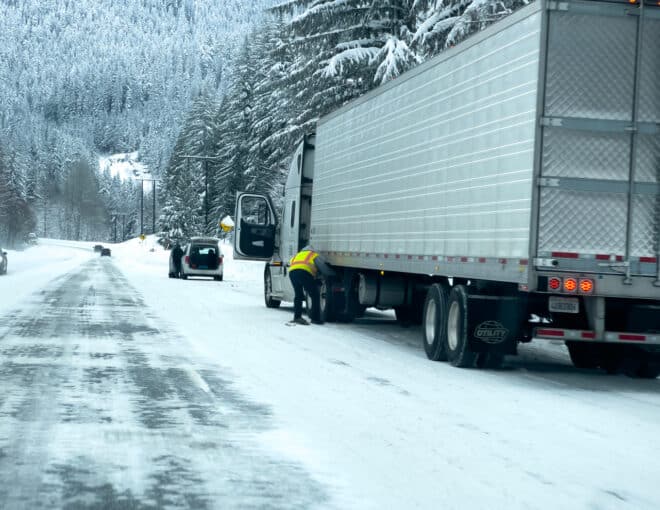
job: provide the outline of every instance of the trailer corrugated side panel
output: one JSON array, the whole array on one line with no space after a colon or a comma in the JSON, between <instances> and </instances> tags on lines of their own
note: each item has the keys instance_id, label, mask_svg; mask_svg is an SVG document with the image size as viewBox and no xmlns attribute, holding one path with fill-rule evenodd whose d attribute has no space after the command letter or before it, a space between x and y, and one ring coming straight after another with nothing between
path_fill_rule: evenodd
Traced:
<instances>
[{"instance_id":1,"label":"trailer corrugated side panel","mask_svg":"<svg viewBox=\"0 0 660 510\"><path fill-rule=\"evenodd\" d=\"M655 264L639 263L639 258L653 260L658 252L660 213L659 177L660 173L660 61L657 50L660 46L660 8L646 7L643 22L638 6L589 2L567 2L562 10L550 11L548 27L547 77L543 122L543 147L541 173L538 255L544 258L558 252L577 257L572 261L561 262L558 269L571 267L606 272L621 272L620 268L603 266L595 257L611 256L617 261L628 255L633 259L633 272L651 275L655 273ZM581 258L594 260L589 268Z\"/></svg>"},{"instance_id":2,"label":"trailer corrugated side panel","mask_svg":"<svg viewBox=\"0 0 660 510\"><path fill-rule=\"evenodd\" d=\"M473 42L468 41L451 52L396 80L393 85L374 92L321 122L317 131L312 217L312 239L317 248L324 251L369 254L449 255L484 257L527 257L529 253L529 236L533 173L541 23L541 12L537 9L515 19Z\"/></svg>"}]
</instances>

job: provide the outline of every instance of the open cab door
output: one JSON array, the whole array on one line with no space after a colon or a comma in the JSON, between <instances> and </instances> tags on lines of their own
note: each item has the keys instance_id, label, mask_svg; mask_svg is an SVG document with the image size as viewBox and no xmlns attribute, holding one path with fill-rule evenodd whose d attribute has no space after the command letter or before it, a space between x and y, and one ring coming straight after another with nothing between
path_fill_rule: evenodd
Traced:
<instances>
[{"instance_id":1,"label":"open cab door","mask_svg":"<svg viewBox=\"0 0 660 510\"><path fill-rule=\"evenodd\" d=\"M277 219L273 205L268 195L240 192L237 195L235 217L236 223L234 237L234 258L242 260L259 260L266 261L270 260L274 253Z\"/></svg>"}]
</instances>

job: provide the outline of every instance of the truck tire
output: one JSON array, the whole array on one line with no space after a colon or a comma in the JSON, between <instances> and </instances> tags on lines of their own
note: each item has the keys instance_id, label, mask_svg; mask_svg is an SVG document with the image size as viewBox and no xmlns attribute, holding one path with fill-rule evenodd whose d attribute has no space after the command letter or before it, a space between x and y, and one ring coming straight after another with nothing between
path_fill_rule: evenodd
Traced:
<instances>
[{"instance_id":1,"label":"truck tire","mask_svg":"<svg viewBox=\"0 0 660 510\"><path fill-rule=\"evenodd\" d=\"M328 278L323 278L319 291L319 303L321 319L324 322L336 322L336 312L335 308L336 304L336 297L332 291L332 281Z\"/></svg>"},{"instance_id":2,"label":"truck tire","mask_svg":"<svg viewBox=\"0 0 660 510\"><path fill-rule=\"evenodd\" d=\"M361 306L358 301L357 290L357 282L353 279L345 285L344 291L339 293L335 293L333 302L335 317L335 321L343 323L352 323L358 315Z\"/></svg>"},{"instance_id":3,"label":"truck tire","mask_svg":"<svg viewBox=\"0 0 660 510\"><path fill-rule=\"evenodd\" d=\"M604 370L608 375L614 375L620 372L623 367L626 360L626 355L625 346L619 345L600 344L598 351L599 367Z\"/></svg>"},{"instance_id":4,"label":"truck tire","mask_svg":"<svg viewBox=\"0 0 660 510\"><path fill-rule=\"evenodd\" d=\"M435 361L447 361L447 356L445 348L446 343L445 339L447 330L446 323L447 317L449 289L447 283L435 283L429 289L423 307L423 312L422 329L424 349L428 359Z\"/></svg>"},{"instance_id":5,"label":"truck tire","mask_svg":"<svg viewBox=\"0 0 660 510\"><path fill-rule=\"evenodd\" d=\"M272 293L272 278L270 270L267 266L264 273L264 296L265 304L267 308L277 308L281 305L281 301L273 298Z\"/></svg>"},{"instance_id":6,"label":"truck tire","mask_svg":"<svg viewBox=\"0 0 660 510\"><path fill-rule=\"evenodd\" d=\"M622 364L622 371L628 376L633 378L654 379L660 375L660 358L656 355L642 350L630 349Z\"/></svg>"},{"instance_id":7,"label":"truck tire","mask_svg":"<svg viewBox=\"0 0 660 510\"><path fill-rule=\"evenodd\" d=\"M642 362L633 375L633 377L648 379L656 379L660 374L660 363L653 363L649 361L642 361Z\"/></svg>"},{"instance_id":8,"label":"truck tire","mask_svg":"<svg viewBox=\"0 0 660 510\"><path fill-rule=\"evenodd\" d=\"M572 363L576 368L583 369L593 369L598 367L599 365L600 358L598 350L591 344L583 342L574 342L568 341L566 343Z\"/></svg>"},{"instance_id":9,"label":"truck tire","mask_svg":"<svg viewBox=\"0 0 660 510\"><path fill-rule=\"evenodd\" d=\"M467 288L463 285L457 285L452 288L449 298L447 318L447 332L445 336L445 347L448 359L453 366L463 368L469 368L474 367L478 354L470 350L468 339L467 317L469 312Z\"/></svg>"}]
</instances>

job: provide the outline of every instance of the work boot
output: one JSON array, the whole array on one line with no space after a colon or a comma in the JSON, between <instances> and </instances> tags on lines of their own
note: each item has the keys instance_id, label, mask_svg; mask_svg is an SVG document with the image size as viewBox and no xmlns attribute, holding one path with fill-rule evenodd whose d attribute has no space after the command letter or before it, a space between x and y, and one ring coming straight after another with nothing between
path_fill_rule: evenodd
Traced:
<instances>
[{"instance_id":1,"label":"work boot","mask_svg":"<svg viewBox=\"0 0 660 510\"><path fill-rule=\"evenodd\" d=\"M301 317L296 317L298 318L294 318L292 322L296 323L294 324L305 325L309 325L309 322L305 319Z\"/></svg>"}]
</instances>

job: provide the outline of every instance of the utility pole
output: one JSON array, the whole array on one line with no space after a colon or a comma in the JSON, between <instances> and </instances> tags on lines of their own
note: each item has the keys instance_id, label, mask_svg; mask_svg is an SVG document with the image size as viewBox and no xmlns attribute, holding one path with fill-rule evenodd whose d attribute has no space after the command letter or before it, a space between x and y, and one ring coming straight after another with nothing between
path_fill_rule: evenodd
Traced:
<instances>
[{"instance_id":1,"label":"utility pole","mask_svg":"<svg viewBox=\"0 0 660 510\"><path fill-rule=\"evenodd\" d=\"M205 220L204 229L206 229L208 225L209 205L209 196L208 189L209 191L208 174L208 165L209 161L217 161L223 158L218 157L204 156L182 155L181 158L187 159L189 167L189 160L199 160L204 162L205 176Z\"/></svg>"},{"instance_id":2,"label":"utility pole","mask_svg":"<svg viewBox=\"0 0 660 510\"><path fill-rule=\"evenodd\" d=\"M125 218L127 213L115 211L110 212L113 216L113 229L114 233L113 234L114 242L117 243L117 219L120 215L122 218L122 230L121 241L123 242L125 239Z\"/></svg>"},{"instance_id":3,"label":"utility pole","mask_svg":"<svg viewBox=\"0 0 660 510\"><path fill-rule=\"evenodd\" d=\"M208 159L204 159L205 173L205 222L204 224L206 229L208 225L209 201L208 194Z\"/></svg>"},{"instance_id":4,"label":"utility pole","mask_svg":"<svg viewBox=\"0 0 660 510\"><path fill-rule=\"evenodd\" d=\"M43 235L42 237L46 238L47 236L47 222L48 206L48 202L47 198L44 198L44 202L43 223Z\"/></svg>"},{"instance_id":5,"label":"utility pole","mask_svg":"<svg viewBox=\"0 0 660 510\"><path fill-rule=\"evenodd\" d=\"M144 234L143 218L144 216L144 182L147 181L152 183L153 202L152 205L152 234L155 234L155 227L156 205L156 182L162 180L155 178L138 178L141 182L141 205L140 228L140 234Z\"/></svg>"},{"instance_id":6,"label":"utility pole","mask_svg":"<svg viewBox=\"0 0 660 510\"><path fill-rule=\"evenodd\" d=\"M140 234L141 236L144 232L143 224L144 206L144 180L141 179L141 199L140 204L141 208L140 223Z\"/></svg>"},{"instance_id":7,"label":"utility pole","mask_svg":"<svg viewBox=\"0 0 660 510\"><path fill-rule=\"evenodd\" d=\"M156 180L154 180L152 184L152 196L153 200L152 205L152 233L155 234L155 228L156 206Z\"/></svg>"}]
</instances>

